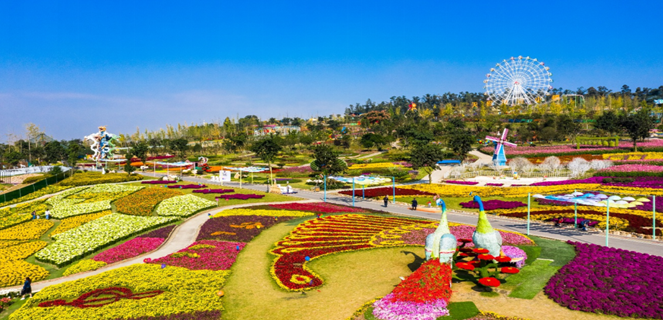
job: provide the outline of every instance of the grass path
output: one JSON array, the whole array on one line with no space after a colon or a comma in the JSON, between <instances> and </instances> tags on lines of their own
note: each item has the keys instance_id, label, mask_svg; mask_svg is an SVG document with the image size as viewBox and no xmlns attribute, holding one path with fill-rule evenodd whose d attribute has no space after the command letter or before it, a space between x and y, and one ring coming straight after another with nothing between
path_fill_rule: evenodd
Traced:
<instances>
[{"instance_id":1,"label":"grass path","mask_svg":"<svg viewBox=\"0 0 663 320\"><path fill-rule=\"evenodd\" d=\"M419 255L424 250L420 247L406 247L357 251L332 255L313 260L309 266L325 280L325 284L318 290L308 291L305 295L293 292L287 292L276 285L269 273L270 263L274 257L268 253L274 243L288 234L303 219L298 219L271 227L252 240L241 252L232 268L232 273L225 286L224 307L223 319L239 320L244 319L278 320L287 319L292 320L303 319L345 319L366 302L380 296L388 294L400 281L399 276L408 276L411 272L407 265L415 260L412 255L405 255L400 251L413 251Z\"/></svg>"}]
</instances>

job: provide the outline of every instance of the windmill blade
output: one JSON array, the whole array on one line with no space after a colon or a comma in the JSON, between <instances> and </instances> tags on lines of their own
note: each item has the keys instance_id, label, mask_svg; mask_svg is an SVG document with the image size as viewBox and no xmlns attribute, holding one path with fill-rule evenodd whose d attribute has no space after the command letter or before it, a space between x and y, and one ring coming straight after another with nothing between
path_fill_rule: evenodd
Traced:
<instances>
[{"instance_id":1,"label":"windmill blade","mask_svg":"<svg viewBox=\"0 0 663 320\"><path fill-rule=\"evenodd\" d=\"M504 141L503 144L510 147L514 147L518 146L516 144Z\"/></svg>"},{"instance_id":2,"label":"windmill blade","mask_svg":"<svg viewBox=\"0 0 663 320\"><path fill-rule=\"evenodd\" d=\"M498 138L490 136L486 136L486 138L484 139L491 141L499 142L501 140Z\"/></svg>"},{"instance_id":3,"label":"windmill blade","mask_svg":"<svg viewBox=\"0 0 663 320\"><path fill-rule=\"evenodd\" d=\"M506 127L503 131L501 138L502 140L506 141L506 138L509 130Z\"/></svg>"}]
</instances>

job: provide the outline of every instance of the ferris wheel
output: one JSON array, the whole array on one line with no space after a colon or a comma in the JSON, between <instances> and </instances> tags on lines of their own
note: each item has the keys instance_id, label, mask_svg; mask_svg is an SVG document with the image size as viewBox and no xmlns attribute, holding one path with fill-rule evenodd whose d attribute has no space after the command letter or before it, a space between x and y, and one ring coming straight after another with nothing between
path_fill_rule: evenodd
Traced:
<instances>
[{"instance_id":1,"label":"ferris wheel","mask_svg":"<svg viewBox=\"0 0 663 320\"><path fill-rule=\"evenodd\" d=\"M532 104L543 102L552 89L552 74L544 63L529 57L518 56L503 60L501 63L497 63L495 67L491 68L484 81L485 94L492 103L497 104L515 105Z\"/></svg>"}]
</instances>

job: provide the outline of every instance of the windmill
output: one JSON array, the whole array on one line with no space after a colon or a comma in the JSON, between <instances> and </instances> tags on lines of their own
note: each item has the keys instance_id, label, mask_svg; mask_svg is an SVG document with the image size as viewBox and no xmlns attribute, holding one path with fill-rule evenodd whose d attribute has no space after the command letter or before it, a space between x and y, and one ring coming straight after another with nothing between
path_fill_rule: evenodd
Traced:
<instances>
[{"instance_id":1,"label":"windmill","mask_svg":"<svg viewBox=\"0 0 663 320\"><path fill-rule=\"evenodd\" d=\"M493 159L492 157L493 163L502 166L506 165L507 160L505 154L504 145L512 147L516 147L516 144L508 142L507 139L508 129L504 128L501 138L498 138L490 136L486 136L486 141L493 141L495 145Z\"/></svg>"}]
</instances>

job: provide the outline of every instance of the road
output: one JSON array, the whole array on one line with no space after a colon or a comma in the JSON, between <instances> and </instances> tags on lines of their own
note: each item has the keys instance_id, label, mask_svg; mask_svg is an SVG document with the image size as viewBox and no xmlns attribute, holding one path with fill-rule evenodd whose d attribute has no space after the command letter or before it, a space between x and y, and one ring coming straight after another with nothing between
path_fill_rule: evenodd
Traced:
<instances>
[{"instance_id":1,"label":"road","mask_svg":"<svg viewBox=\"0 0 663 320\"><path fill-rule=\"evenodd\" d=\"M545 237L565 241L569 240L579 242L605 245L606 238L604 233L578 231L571 228L558 228L551 225L532 221L530 225L530 235ZM621 237L610 235L609 246L659 256L663 256L663 241ZM358 207L426 219L439 220L442 214L423 211L410 211L406 206L390 203L387 208L383 207L381 201L355 199L354 205ZM527 224L525 220L493 216L489 216L489 220L494 228L527 234ZM460 211L450 210L447 215L450 222L477 225L477 215ZM327 192L326 202L352 206L353 202L351 197L335 193ZM304 190L299 190L292 196L312 200L325 201L324 192L315 192ZM263 192L267 190L265 185L252 185L244 183L241 187ZM185 181L208 184L216 184L207 179L184 177ZM231 182L223 185L233 187L239 187L239 183ZM151 173L145 173L146 176L151 176Z\"/></svg>"}]
</instances>

